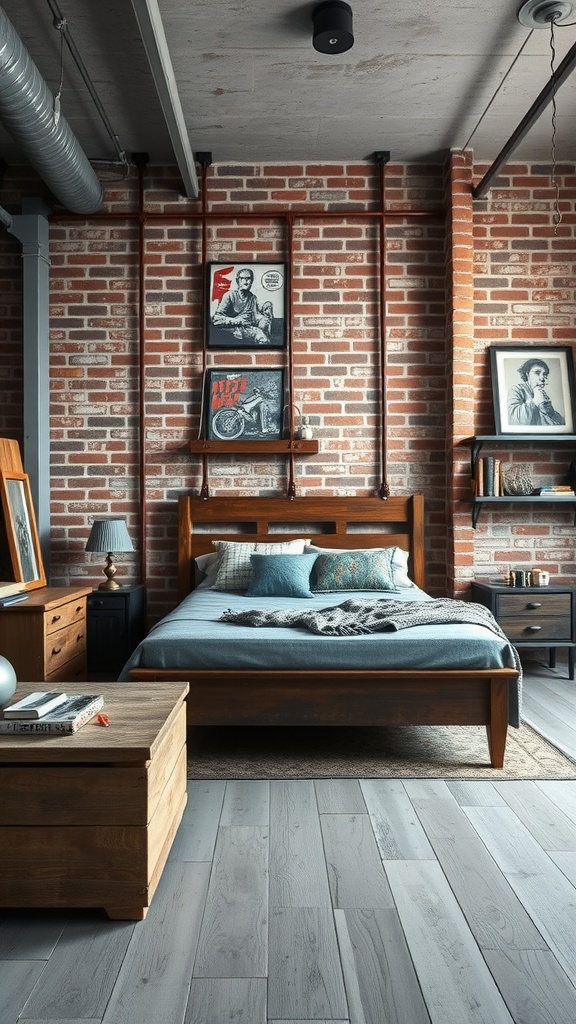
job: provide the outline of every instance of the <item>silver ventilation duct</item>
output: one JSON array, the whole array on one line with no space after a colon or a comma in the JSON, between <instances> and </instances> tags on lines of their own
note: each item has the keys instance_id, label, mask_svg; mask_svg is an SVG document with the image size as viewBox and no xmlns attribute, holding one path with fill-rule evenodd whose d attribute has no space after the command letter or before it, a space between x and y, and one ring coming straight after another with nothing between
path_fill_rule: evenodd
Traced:
<instances>
[{"instance_id":1,"label":"silver ventilation duct","mask_svg":"<svg viewBox=\"0 0 576 1024\"><path fill-rule=\"evenodd\" d=\"M103 201L103 189L77 139L62 115L56 124L53 96L4 11L0 6L0 120L12 138L22 146L30 163L48 186L56 198L72 213L86 214L96 211Z\"/></svg>"}]
</instances>

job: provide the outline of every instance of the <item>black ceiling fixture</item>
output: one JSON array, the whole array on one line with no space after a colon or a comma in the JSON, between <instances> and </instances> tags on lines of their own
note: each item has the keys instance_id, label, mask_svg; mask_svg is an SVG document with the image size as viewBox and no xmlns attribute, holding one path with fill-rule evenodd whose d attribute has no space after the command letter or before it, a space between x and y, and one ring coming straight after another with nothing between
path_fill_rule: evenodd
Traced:
<instances>
[{"instance_id":1,"label":"black ceiling fixture","mask_svg":"<svg viewBox=\"0 0 576 1024\"><path fill-rule=\"evenodd\" d=\"M314 8L313 15L313 47L321 53L338 54L345 52L351 48L354 42L352 8L343 0L327 0Z\"/></svg>"}]
</instances>

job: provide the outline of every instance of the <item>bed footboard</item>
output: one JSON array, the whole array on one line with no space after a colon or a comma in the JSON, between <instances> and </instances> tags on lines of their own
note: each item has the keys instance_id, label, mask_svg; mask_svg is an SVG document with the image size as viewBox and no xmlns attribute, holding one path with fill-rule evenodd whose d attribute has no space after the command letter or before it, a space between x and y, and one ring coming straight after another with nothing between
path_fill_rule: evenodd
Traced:
<instances>
[{"instance_id":1,"label":"bed footboard","mask_svg":"<svg viewBox=\"0 0 576 1024\"><path fill-rule=\"evenodd\" d=\"M497 768L503 767L507 735L509 685L516 682L518 673L513 669L455 671L449 670L427 671L305 671L228 671L158 670L137 668L130 672L131 679L145 682L187 680L190 685L187 707L189 725L232 726L331 726L482 725L486 727L491 766Z\"/></svg>"}]
</instances>

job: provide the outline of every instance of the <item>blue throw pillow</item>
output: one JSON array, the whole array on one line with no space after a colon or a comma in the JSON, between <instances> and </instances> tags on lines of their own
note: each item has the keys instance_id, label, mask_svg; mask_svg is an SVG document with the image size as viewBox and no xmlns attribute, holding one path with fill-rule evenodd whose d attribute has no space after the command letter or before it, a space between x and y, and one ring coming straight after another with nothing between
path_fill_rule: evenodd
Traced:
<instances>
[{"instance_id":1,"label":"blue throw pillow","mask_svg":"<svg viewBox=\"0 0 576 1024\"><path fill-rule=\"evenodd\" d=\"M314 596L310 588L310 575L318 554L252 554L250 559L252 567L252 579L245 596L310 598Z\"/></svg>"},{"instance_id":2,"label":"blue throw pillow","mask_svg":"<svg viewBox=\"0 0 576 1024\"><path fill-rule=\"evenodd\" d=\"M319 555L314 568L313 590L317 592L352 591L396 591L392 564L394 548L371 551L353 551L329 555Z\"/></svg>"}]
</instances>

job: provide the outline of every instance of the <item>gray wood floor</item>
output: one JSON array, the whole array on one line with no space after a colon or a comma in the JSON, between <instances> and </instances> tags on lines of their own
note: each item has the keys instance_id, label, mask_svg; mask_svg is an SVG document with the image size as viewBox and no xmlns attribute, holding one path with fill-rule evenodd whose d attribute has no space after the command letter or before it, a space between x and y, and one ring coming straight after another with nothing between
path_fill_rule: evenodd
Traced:
<instances>
[{"instance_id":1,"label":"gray wood floor","mask_svg":"<svg viewBox=\"0 0 576 1024\"><path fill-rule=\"evenodd\" d=\"M280 781L190 782L186 814L146 921L139 923L111 922L98 912L4 912L0 917L0 1024L301 1024L306 1021L369 1024L576 1024L576 781L504 782L421 780ZM555 670L527 664L524 713L553 737L554 729L576 757L576 684L566 680L562 664Z\"/></svg>"}]
</instances>

